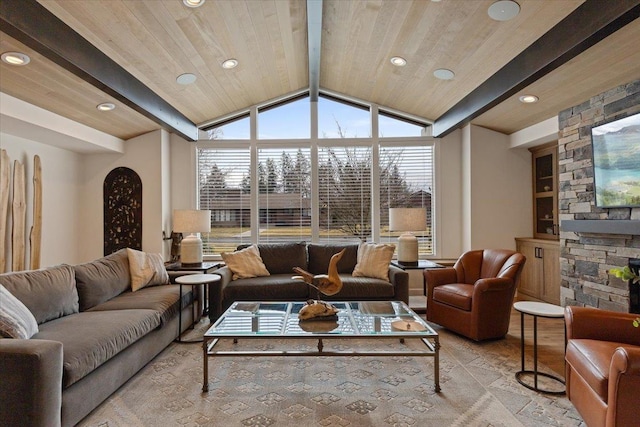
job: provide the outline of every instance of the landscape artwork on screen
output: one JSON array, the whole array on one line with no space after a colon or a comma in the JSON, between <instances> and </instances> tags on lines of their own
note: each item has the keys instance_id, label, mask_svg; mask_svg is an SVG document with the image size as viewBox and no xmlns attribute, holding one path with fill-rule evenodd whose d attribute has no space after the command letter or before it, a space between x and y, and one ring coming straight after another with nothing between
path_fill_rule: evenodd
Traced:
<instances>
[{"instance_id":1,"label":"landscape artwork on screen","mask_svg":"<svg viewBox=\"0 0 640 427\"><path fill-rule=\"evenodd\" d=\"M593 127L591 131L592 135L594 175L594 180L596 200L596 207L631 207L640 206L640 113L625 118L613 121Z\"/></svg>"}]
</instances>

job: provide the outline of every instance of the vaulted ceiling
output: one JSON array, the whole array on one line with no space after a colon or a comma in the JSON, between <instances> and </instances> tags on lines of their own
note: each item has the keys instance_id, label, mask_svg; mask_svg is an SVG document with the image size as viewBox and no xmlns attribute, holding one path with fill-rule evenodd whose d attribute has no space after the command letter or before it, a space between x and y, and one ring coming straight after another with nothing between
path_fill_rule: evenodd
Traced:
<instances>
[{"instance_id":1,"label":"vaulted ceiling","mask_svg":"<svg viewBox=\"0 0 640 427\"><path fill-rule=\"evenodd\" d=\"M513 20L493 21L486 12L494 0L307 0L273 0L208 0L199 8L188 8L179 0L2 0L0 7L0 52L21 51L32 57L27 67L0 66L0 91L112 135L125 139L164 127L186 136L181 130L290 94L319 85L319 89L371 102L435 122L434 131L446 133L467 122L510 134L556 115L560 111L619 84L640 78L640 19L640 0L618 0L598 8L598 0L517 0L521 10ZM440 67L456 72L452 80L438 80L432 73ZM192 85L179 85L175 79L182 73L193 73L197 79ZM539 103L524 105L517 100L525 93L539 96ZM118 107L109 113L96 111L97 103L112 102ZM389 58L399 55L407 60L406 67L394 67ZM234 69L221 68L223 60L234 58L240 64ZM314 43L320 43L319 53L313 50ZM90 44L77 43L76 35Z\"/></svg>"}]
</instances>

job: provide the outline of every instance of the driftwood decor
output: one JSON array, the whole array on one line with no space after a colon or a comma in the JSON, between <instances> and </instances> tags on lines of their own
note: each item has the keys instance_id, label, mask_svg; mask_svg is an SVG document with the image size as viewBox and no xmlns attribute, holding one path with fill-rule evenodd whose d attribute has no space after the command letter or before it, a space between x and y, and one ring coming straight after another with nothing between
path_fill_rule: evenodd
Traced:
<instances>
[{"instance_id":1,"label":"driftwood decor","mask_svg":"<svg viewBox=\"0 0 640 427\"><path fill-rule=\"evenodd\" d=\"M12 267L13 271L20 271L25 269L26 229L26 199L25 176L24 164L14 160L13 187L12 218L13 227L12 234Z\"/></svg>"},{"instance_id":2,"label":"driftwood decor","mask_svg":"<svg viewBox=\"0 0 640 427\"><path fill-rule=\"evenodd\" d=\"M299 274L298 276L293 276L292 279L302 280L325 295L329 296L337 294L341 290L343 285L338 272L337 264L343 256L346 250L345 248L331 257L328 268L328 274L314 275L299 267L294 267L293 271Z\"/></svg>"},{"instance_id":3,"label":"driftwood decor","mask_svg":"<svg viewBox=\"0 0 640 427\"><path fill-rule=\"evenodd\" d=\"M103 188L104 232L104 252L105 256L127 247L134 249L141 250L142 246L142 182L138 174L130 168L118 167L109 172L104 181Z\"/></svg>"},{"instance_id":4,"label":"driftwood decor","mask_svg":"<svg viewBox=\"0 0 640 427\"><path fill-rule=\"evenodd\" d=\"M33 186L33 223L30 235L30 269L36 269L40 268L41 248L42 222L42 171L40 157L35 154L34 159Z\"/></svg>"},{"instance_id":5,"label":"driftwood decor","mask_svg":"<svg viewBox=\"0 0 640 427\"><path fill-rule=\"evenodd\" d=\"M7 227L9 215L10 171L10 160L6 150L2 149L0 152L0 273L7 272L7 254L8 250L6 244L8 227Z\"/></svg>"},{"instance_id":6,"label":"driftwood decor","mask_svg":"<svg viewBox=\"0 0 640 427\"><path fill-rule=\"evenodd\" d=\"M11 171L11 161L5 149L0 151L0 273L12 271L20 271L27 268L27 247L26 236L27 222L26 213L27 209L26 196L27 190L24 164L16 160L13 167L13 175ZM29 268L34 269L40 268L41 239L42 229L42 171L40 158L36 155L34 159L33 221L29 241L30 261ZM7 261L11 252L11 264ZM11 246L6 246L9 241ZM12 225L10 230L9 221ZM13 197L9 198L12 192Z\"/></svg>"}]
</instances>

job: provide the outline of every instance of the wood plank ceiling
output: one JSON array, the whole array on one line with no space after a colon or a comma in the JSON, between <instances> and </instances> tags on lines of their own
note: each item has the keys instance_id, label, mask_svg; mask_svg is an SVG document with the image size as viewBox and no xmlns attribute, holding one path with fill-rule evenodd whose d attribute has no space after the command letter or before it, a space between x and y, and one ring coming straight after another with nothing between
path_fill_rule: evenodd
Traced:
<instances>
[{"instance_id":1,"label":"wood plank ceiling","mask_svg":"<svg viewBox=\"0 0 640 427\"><path fill-rule=\"evenodd\" d=\"M96 0L86 1L38 0L47 9L194 123L203 123L309 87L306 0L208 0L199 8L186 8L181 0ZM320 77L320 88L368 101L434 121L583 3L584 0L519 0L521 13L512 21L500 22L488 18L487 10L494 0L395 1L391 0L323 0ZM555 115L560 111L618 84L640 78L640 51L632 45L640 38L640 20L637 19L581 55L475 119L474 123L509 134ZM124 139L157 129L159 125L65 70L2 32L0 42L1 52L17 50L31 55L31 64L18 68L0 64L0 91ZM453 80L441 81L432 76L436 68L449 68L457 74ZM540 103L529 105L517 103L517 95L527 92L540 96ZM194 85L177 85L176 76L189 72L198 76ZM118 109L107 114L98 112L94 106L104 101L117 103ZM393 56L405 57L408 66L396 68L388 61ZM234 70L223 69L220 64L231 57L240 63Z\"/></svg>"}]
</instances>

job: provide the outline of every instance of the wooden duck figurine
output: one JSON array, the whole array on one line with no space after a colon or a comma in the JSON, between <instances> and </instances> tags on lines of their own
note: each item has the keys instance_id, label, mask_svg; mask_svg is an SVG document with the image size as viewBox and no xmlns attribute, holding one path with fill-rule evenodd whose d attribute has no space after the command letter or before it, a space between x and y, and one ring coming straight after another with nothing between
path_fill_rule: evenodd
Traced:
<instances>
[{"instance_id":1,"label":"wooden duck figurine","mask_svg":"<svg viewBox=\"0 0 640 427\"><path fill-rule=\"evenodd\" d=\"M292 270L300 275L294 276L291 278L302 280L325 295L329 296L337 294L342 288L342 282L339 276L338 271L337 264L345 253L346 249L343 250L333 255L330 260L328 268L328 274L313 275L299 267L294 267Z\"/></svg>"}]
</instances>

